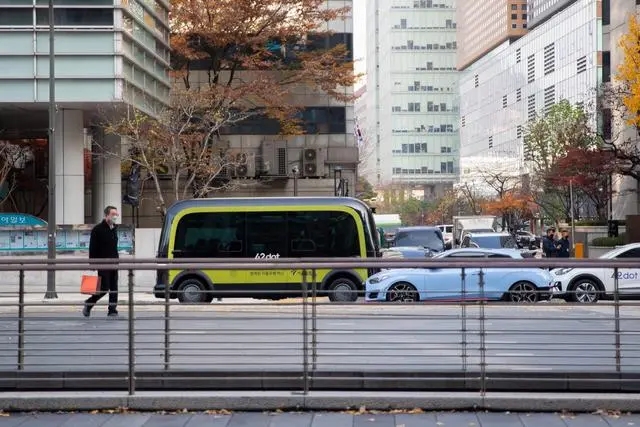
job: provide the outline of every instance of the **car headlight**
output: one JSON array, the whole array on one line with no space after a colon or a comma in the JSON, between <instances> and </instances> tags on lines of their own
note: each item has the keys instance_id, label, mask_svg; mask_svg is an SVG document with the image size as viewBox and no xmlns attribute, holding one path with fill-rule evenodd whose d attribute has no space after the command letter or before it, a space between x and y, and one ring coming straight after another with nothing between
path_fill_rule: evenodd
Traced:
<instances>
[{"instance_id":1,"label":"car headlight","mask_svg":"<svg viewBox=\"0 0 640 427\"><path fill-rule=\"evenodd\" d=\"M369 281L370 284L376 284L387 279L388 277L387 275L383 275L381 276L375 276L370 278Z\"/></svg>"},{"instance_id":2,"label":"car headlight","mask_svg":"<svg viewBox=\"0 0 640 427\"><path fill-rule=\"evenodd\" d=\"M554 274L558 276L567 274L568 273L574 269L572 268L561 268L559 269L554 271Z\"/></svg>"}]
</instances>

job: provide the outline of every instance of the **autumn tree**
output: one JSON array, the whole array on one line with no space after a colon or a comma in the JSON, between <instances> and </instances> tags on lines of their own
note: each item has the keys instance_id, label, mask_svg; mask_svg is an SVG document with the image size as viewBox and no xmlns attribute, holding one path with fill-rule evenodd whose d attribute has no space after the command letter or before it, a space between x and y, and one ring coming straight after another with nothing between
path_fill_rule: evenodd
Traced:
<instances>
[{"instance_id":1,"label":"autumn tree","mask_svg":"<svg viewBox=\"0 0 640 427\"><path fill-rule=\"evenodd\" d=\"M355 189L356 197L364 201L366 201L376 198L377 194L372 184L363 176L359 176L357 180Z\"/></svg>"},{"instance_id":2,"label":"autumn tree","mask_svg":"<svg viewBox=\"0 0 640 427\"><path fill-rule=\"evenodd\" d=\"M616 160L616 173L640 181L640 145L637 138L640 133L640 74L638 70L640 63L640 24L636 15L630 15L628 23L628 32L621 37L618 44L623 54L623 59L611 83L603 88L599 98L599 110L604 114L603 138L607 147L613 154ZM615 123L626 123L635 131L631 134L623 127L615 126Z\"/></svg>"},{"instance_id":3,"label":"autumn tree","mask_svg":"<svg viewBox=\"0 0 640 427\"><path fill-rule=\"evenodd\" d=\"M460 196L457 190L451 189L433 203L428 206L428 211L425 219L425 223L434 225L441 224L448 224L453 221L453 217L456 213L455 208L460 204Z\"/></svg>"},{"instance_id":4,"label":"autumn tree","mask_svg":"<svg viewBox=\"0 0 640 427\"><path fill-rule=\"evenodd\" d=\"M198 95L189 91L175 90L172 94L171 106L153 117L131 108L118 119L109 120L105 128L106 133L120 136L127 143L128 153L122 159L141 174L140 179L150 181L154 189L155 198L162 216L173 200L205 197L215 191L229 188L239 183L230 180L228 172L232 169L246 167L247 159L228 155L226 145L215 138L215 134L221 127L244 120L248 113L221 110L209 99L210 91ZM104 155L120 157L122 153L110 151L106 145L103 149ZM164 187L165 177L170 178L171 187L169 191Z\"/></svg>"},{"instance_id":5,"label":"autumn tree","mask_svg":"<svg viewBox=\"0 0 640 427\"><path fill-rule=\"evenodd\" d=\"M347 102L353 100L351 88L357 79L346 44L326 45L329 40L328 22L346 18L350 8L327 8L325 0L173 0L170 18L172 30L171 42L174 75L182 82L186 90L206 91L210 100L218 111L251 111L279 120L284 134L300 133L301 116L295 117L299 106L295 102L295 93L314 91L327 95L335 100Z\"/></svg>"},{"instance_id":6,"label":"autumn tree","mask_svg":"<svg viewBox=\"0 0 640 427\"><path fill-rule=\"evenodd\" d=\"M477 189L473 183L466 182L456 187L456 190L458 197L460 208L465 214L474 215L479 215L483 213L483 204L486 199L486 195L485 195Z\"/></svg>"},{"instance_id":7,"label":"autumn tree","mask_svg":"<svg viewBox=\"0 0 640 427\"><path fill-rule=\"evenodd\" d=\"M552 179L557 172L557 162L566 156L571 149L589 149L597 146L597 138L590 124L588 115L581 109L572 105L568 100L562 100L557 104L553 105L547 113L529 122L524 133L524 143L525 159L529 165L532 191L532 198L546 216L557 222L570 216L570 208L569 185L560 185Z\"/></svg>"},{"instance_id":8,"label":"autumn tree","mask_svg":"<svg viewBox=\"0 0 640 427\"><path fill-rule=\"evenodd\" d=\"M594 208L598 220L608 220L607 208L611 196L610 177L616 172L616 164L615 153L605 148L597 147L595 148L570 148L565 155L557 160L553 172L549 178L549 184L561 187L573 186L576 199L585 198Z\"/></svg>"}]
</instances>

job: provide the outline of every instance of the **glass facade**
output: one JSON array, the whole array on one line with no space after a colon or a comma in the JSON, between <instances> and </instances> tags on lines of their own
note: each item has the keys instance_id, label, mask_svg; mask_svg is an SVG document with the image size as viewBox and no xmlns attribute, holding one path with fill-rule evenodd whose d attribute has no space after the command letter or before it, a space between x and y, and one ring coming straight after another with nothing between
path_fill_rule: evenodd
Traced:
<instances>
[{"instance_id":1,"label":"glass facade","mask_svg":"<svg viewBox=\"0 0 640 427\"><path fill-rule=\"evenodd\" d=\"M526 0L458 0L457 14L458 34L458 69L462 70L486 53L504 41L522 36L527 33L528 6Z\"/></svg>"},{"instance_id":2,"label":"glass facade","mask_svg":"<svg viewBox=\"0 0 640 427\"><path fill-rule=\"evenodd\" d=\"M540 24L552 16L563 8L568 6L577 0L528 0L529 8L530 12L529 17L529 22L530 28Z\"/></svg>"},{"instance_id":3,"label":"glass facade","mask_svg":"<svg viewBox=\"0 0 640 427\"><path fill-rule=\"evenodd\" d=\"M98 93L107 103L121 98L149 112L158 111L168 103L170 85L169 74L169 28L168 24L169 4L163 0L55 0L54 19L56 27L56 58L58 97L60 102L70 101L77 102L81 96L86 96L88 101L99 102ZM12 44L0 48L0 67L6 71L0 73L0 92L12 95L10 100L20 102L46 102L46 91L39 90L40 83L48 84L46 80L39 80L35 93L30 79L46 79L48 74L48 58L40 55L48 53L48 44L39 42L47 40L49 21L48 0L0 0L0 39ZM108 78L115 80L110 93L104 90L104 84ZM122 32L125 36L117 38L114 44L113 32ZM85 88L95 86L96 90L87 92ZM33 44L34 32L36 40L35 50ZM12 90L3 91L5 85ZM72 90L75 84L79 90Z\"/></svg>"},{"instance_id":4,"label":"glass facade","mask_svg":"<svg viewBox=\"0 0 640 427\"><path fill-rule=\"evenodd\" d=\"M601 81L602 70L598 63L598 58L601 51L602 27L596 2L589 0L579 0L575 4L559 13L515 42L505 42L461 73L460 88L461 103L460 108L461 180L466 179L465 175L472 173L471 166L481 159L484 165L491 159L494 165L510 165L523 167L523 139L525 127L528 121L543 113L561 99L566 99L574 104L587 106L592 105L596 95L595 91Z\"/></svg>"},{"instance_id":5,"label":"glass facade","mask_svg":"<svg viewBox=\"0 0 640 427\"><path fill-rule=\"evenodd\" d=\"M456 68L456 13L454 0L389 0L377 2L376 16L378 37L368 41L376 43L373 65L377 72L368 83L368 96L375 97L377 107L376 128L369 134L378 136L376 150L379 184L395 183L422 184L452 183L457 178L459 145L458 136L458 78Z\"/></svg>"}]
</instances>

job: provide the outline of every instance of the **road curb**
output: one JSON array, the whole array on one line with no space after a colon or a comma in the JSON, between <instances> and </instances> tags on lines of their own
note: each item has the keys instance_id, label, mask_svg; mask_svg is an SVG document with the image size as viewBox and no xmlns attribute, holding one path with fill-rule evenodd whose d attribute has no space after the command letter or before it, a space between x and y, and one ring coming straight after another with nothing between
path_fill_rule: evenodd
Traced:
<instances>
[{"instance_id":1,"label":"road curb","mask_svg":"<svg viewBox=\"0 0 640 427\"><path fill-rule=\"evenodd\" d=\"M395 410L419 408L426 411L445 410L475 410L549 412L569 411L574 412L592 412L600 410L617 410L627 412L640 412L640 396L619 394L583 394L489 393L483 397L476 393L368 393L314 392L306 395L282 392L278 393L229 392L223 393L194 392L178 393L146 392L130 396L125 393L66 393L45 392L41 393L0 393L0 408L8 412L25 412L84 411L126 408L130 411L200 411L222 409L233 411L319 410L329 411L367 408L365 410Z\"/></svg>"}]
</instances>

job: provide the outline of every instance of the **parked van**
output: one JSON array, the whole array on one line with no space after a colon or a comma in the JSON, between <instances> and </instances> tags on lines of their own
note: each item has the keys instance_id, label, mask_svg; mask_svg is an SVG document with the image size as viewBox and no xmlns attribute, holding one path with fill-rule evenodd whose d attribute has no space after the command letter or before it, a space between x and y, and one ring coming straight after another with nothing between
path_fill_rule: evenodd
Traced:
<instances>
[{"instance_id":1,"label":"parked van","mask_svg":"<svg viewBox=\"0 0 640 427\"><path fill-rule=\"evenodd\" d=\"M257 262L277 258L369 258L381 256L376 227L371 209L359 199L343 197L290 197L286 198L228 198L194 199L177 202L168 211L162 229L157 258L241 258ZM165 298L165 289L170 289L170 298L178 298L181 303L196 303L211 302L214 298L247 297L259 299L278 299L302 295L302 271L294 268L263 270L257 268L253 270L185 270L175 269L158 271L154 294L158 298ZM328 295L331 301L356 301L367 277L375 272L364 269L328 269L316 269L316 281L319 295Z\"/></svg>"}]
</instances>

